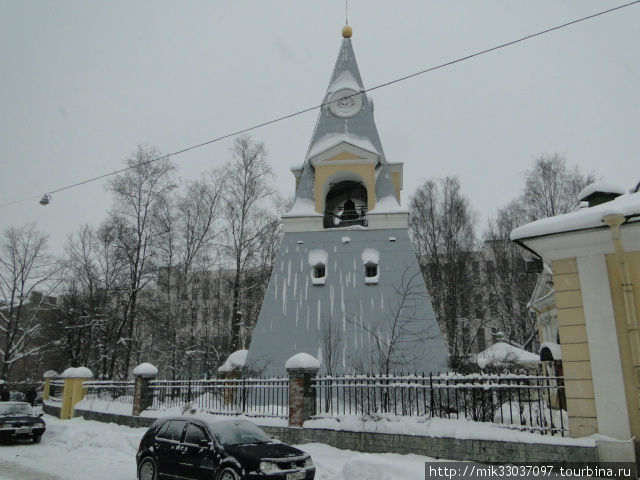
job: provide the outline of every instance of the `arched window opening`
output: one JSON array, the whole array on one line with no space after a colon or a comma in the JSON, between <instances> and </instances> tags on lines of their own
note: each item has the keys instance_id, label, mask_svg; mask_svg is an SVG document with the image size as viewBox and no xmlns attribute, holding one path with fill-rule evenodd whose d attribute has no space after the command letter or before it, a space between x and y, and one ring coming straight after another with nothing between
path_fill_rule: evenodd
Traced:
<instances>
[{"instance_id":1,"label":"arched window opening","mask_svg":"<svg viewBox=\"0 0 640 480\"><path fill-rule=\"evenodd\" d=\"M347 180L339 182L331 185L326 197L325 205L324 224L324 228L335 228L352 226L356 225L367 226L367 189L359 182Z\"/></svg>"},{"instance_id":2,"label":"arched window opening","mask_svg":"<svg viewBox=\"0 0 640 480\"><path fill-rule=\"evenodd\" d=\"M319 279L317 278L322 278L326 277L326 268L324 264L318 264L314 266L313 270L313 274L314 278Z\"/></svg>"},{"instance_id":3,"label":"arched window opening","mask_svg":"<svg viewBox=\"0 0 640 480\"><path fill-rule=\"evenodd\" d=\"M377 284L379 277L378 264L371 262L365 263L365 284Z\"/></svg>"}]
</instances>

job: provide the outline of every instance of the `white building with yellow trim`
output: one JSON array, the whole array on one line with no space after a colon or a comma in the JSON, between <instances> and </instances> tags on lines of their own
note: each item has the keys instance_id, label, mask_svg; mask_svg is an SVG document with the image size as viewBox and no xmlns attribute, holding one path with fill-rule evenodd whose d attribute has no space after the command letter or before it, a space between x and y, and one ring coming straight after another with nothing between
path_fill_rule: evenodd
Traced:
<instances>
[{"instance_id":1,"label":"white building with yellow trim","mask_svg":"<svg viewBox=\"0 0 640 480\"><path fill-rule=\"evenodd\" d=\"M552 270L554 305L541 303L539 318L545 314L557 315L557 325L566 390L566 398L570 429L573 436L580 437L597 433L612 439L601 443L604 457L614 460L629 460L635 458L633 438L640 439L640 337L638 333L638 313L640 305L640 192L621 194L619 190L600 185L591 187L581 193L581 199L590 202L590 206L571 213L541 220L516 228L511 235L512 240L539 256Z\"/></svg>"}]
</instances>

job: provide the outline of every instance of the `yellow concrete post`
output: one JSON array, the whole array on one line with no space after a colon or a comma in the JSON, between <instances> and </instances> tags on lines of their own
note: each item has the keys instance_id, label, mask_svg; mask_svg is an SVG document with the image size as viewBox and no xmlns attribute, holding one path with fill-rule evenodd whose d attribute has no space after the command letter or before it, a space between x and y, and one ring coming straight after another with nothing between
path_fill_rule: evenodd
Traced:
<instances>
[{"instance_id":1,"label":"yellow concrete post","mask_svg":"<svg viewBox=\"0 0 640 480\"><path fill-rule=\"evenodd\" d=\"M61 376L64 380L63 401L60 413L60 419L71 419L74 415L74 408L77 403L80 402L86 393L86 389L83 389L83 382L92 378L93 376L92 372L87 367L79 367L77 368L69 368L64 371Z\"/></svg>"}]
</instances>

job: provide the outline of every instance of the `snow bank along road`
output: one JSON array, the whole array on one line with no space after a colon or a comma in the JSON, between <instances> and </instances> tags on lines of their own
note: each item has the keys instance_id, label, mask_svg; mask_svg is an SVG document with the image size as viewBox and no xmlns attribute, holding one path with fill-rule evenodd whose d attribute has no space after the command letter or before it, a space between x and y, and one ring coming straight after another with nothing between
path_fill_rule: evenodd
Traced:
<instances>
[{"instance_id":1,"label":"snow bank along road","mask_svg":"<svg viewBox=\"0 0 640 480\"><path fill-rule=\"evenodd\" d=\"M101 480L136 480L135 454L141 438L147 428L135 428L84 420L80 418L65 421L46 415L47 429L40 444L22 443L0 445L0 480ZM322 444L305 444L298 447L311 454L317 469L316 480L407 480L424 478L424 462L434 460L426 456L390 454L366 454L345 450L341 450Z\"/></svg>"}]
</instances>

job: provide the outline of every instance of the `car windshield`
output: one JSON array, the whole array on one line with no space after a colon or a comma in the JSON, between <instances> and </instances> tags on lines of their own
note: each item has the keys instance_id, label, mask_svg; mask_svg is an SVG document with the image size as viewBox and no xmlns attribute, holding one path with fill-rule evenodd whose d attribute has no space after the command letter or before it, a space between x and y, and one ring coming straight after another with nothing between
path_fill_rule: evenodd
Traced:
<instances>
[{"instance_id":1,"label":"car windshield","mask_svg":"<svg viewBox=\"0 0 640 480\"><path fill-rule=\"evenodd\" d=\"M246 421L230 421L217 423L211 427L219 440L224 445L235 445L259 443L266 443L272 441L269 436L253 423Z\"/></svg>"},{"instance_id":2,"label":"car windshield","mask_svg":"<svg viewBox=\"0 0 640 480\"><path fill-rule=\"evenodd\" d=\"M33 414L33 410L32 410L31 406L25 403L14 403L4 404L0 403L0 415L25 414Z\"/></svg>"}]
</instances>

